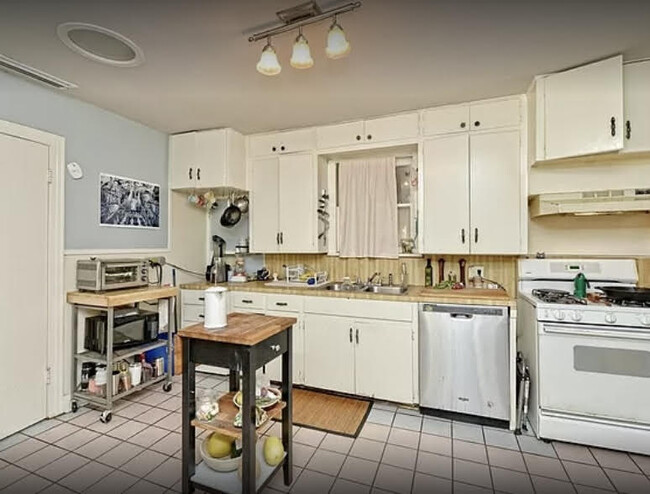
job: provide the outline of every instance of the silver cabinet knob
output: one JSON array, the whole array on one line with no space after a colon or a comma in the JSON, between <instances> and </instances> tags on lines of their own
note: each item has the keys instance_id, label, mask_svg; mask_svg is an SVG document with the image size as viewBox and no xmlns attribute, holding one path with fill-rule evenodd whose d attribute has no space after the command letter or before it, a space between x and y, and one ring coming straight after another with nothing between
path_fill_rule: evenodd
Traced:
<instances>
[{"instance_id":1,"label":"silver cabinet knob","mask_svg":"<svg viewBox=\"0 0 650 494\"><path fill-rule=\"evenodd\" d=\"M281 347L279 346L281 345L271 345L271 349L276 352L279 352Z\"/></svg>"}]
</instances>

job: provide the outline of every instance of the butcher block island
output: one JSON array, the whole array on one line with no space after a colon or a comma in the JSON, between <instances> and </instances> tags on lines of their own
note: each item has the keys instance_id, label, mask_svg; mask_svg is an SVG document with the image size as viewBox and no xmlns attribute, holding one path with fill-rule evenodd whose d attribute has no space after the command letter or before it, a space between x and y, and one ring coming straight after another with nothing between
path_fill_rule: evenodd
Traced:
<instances>
[{"instance_id":1,"label":"butcher block island","mask_svg":"<svg viewBox=\"0 0 650 494\"><path fill-rule=\"evenodd\" d=\"M198 489L216 492L250 494L262 490L278 469L283 467L284 481L288 487L293 481L292 460L292 392L291 388L292 362L292 329L297 320L291 317L275 317L256 314L230 313L225 328L207 329L202 323L187 327L177 332L182 342L182 366L182 485L184 494ZM278 356L282 356L282 372L281 401L265 411L268 418L282 415L282 439L285 455L278 465L272 466L267 464L262 453L262 441L256 445L258 436L255 425L256 417L256 371ZM196 427L231 437L241 438L242 445L241 462L241 481L237 471L220 472L210 469L205 461L196 465ZM203 364L225 368L230 370L230 393L220 399L219 413L208 423L196 419L196 393L195 366ZM232 406L234 394L241 391L241 427L234 425L237 407ZM256 460L260 466L256 476Z\"/></svg>"}]
</instances>

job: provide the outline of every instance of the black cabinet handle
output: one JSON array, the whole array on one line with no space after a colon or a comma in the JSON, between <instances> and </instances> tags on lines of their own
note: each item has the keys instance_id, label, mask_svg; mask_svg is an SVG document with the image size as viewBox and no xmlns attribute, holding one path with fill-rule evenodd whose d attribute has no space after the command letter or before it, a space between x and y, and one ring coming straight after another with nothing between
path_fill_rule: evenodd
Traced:
<instances>
[{"instance_id":1,"label":"black cabinet handle","mask_svg":"<svg viewBox=\"0 0 650 494\"><path fill-rule=\"evenodd\" d=\"M356 332L356 344L359 344L359 330L357 327Z\"/></svg>"},{"instance_id":2,"label":"black cabinet handle","mask_svg":"<svg viewBox=\"0 0 650 494\"><path fill-rule=\"evenodd\" d=\"M461 128L465 128L466 126L466 122L461 122L460 127Z\"/></svg>"},{"instance_id":3,"label":"black cabinet handle","mask_svg":"<svg viewBox=\"0 0 650 494\"><path fill-rule=\"evenodd\" d=\"M280 232L276 233L276 244L279 245L280 243L280 233L278 233Z\"/></svg>"},{"instance_id":4,"label":"black cabinet handle","mask_svg":"<svg viewBox=\"0 0 650 494\"><path fill-rule=\"evenodd\" d=\"M354 342L353 341L353 330L351 327L349 330L349 335L350 343Z\"/></svg>"},{"instance_id":5,"label":"black cabinet handle","mask_svg":"<svg viewBox=\"0 0 650 494\"><path fill-rule=\"evenodd\" d=\"M248 304L252 304L253 302L252 300L248 299L242 299L242 303Z\"/></svg>"},{"instance_id":6,"label":"black cabinet handle","mask_svg":"<svg viewBox=\"0 0 650 494\"><path fill-rule=\"evenodd\" d=\"M284 307L288 305L288 303L284 302L276 302L275 306L280 306Z\"/></svg>"},{"instance_id":7,"label":"black cabinet handle","mask_svg":"<svg viewBox=\"0 0 650 494\"><path fill-rule=\"evenodd\" d=\"M611 117L610 122L610 129L611 135L613 138L616 134L616 121L615 117Z\"/></svg>"},{"instance_id":8,"label":"black cabinet handle","mask_svg":"<svg viewBox=\"0 0 650 494\"><path fill-rule=\"evenodd\" d=\"M197 180L201 181L200 180L200 168L197 168Z\"/></svg>"},{"instance_id":9,"label":"black cabinet handle","mask_svg":"<svg viewBox=\"0 0 650 494\"><path fill-rule=\"evenodd\" d=\"M281 146L280 150L281 148L281 151L285 151L285 146Z\"/></svg>"},{"instance_id":10,"label":"black cabinet handle","mask_svg":"<svg viewBox=\"0 0 650 494\"><path fill-rule=\"evenodd\" d=\"M198 299L199 301L203 301L206 299L203 297L199 297Z\"/></svg>"},{"instance_id":11,"label":"black cabinet handle","mask_svg":"<svg viewBox=\"0 0 650 494\"><path fill-rule=\"evenodd\" d=\"M475 121L474 124L475 127L479 127L481 125L480 121Z\"/></svg>"},{"instance_id":12,"label":"black cabinet handle","mask_svg":"<svg viewBox=\"0 0 650 494\"><path fill-rule=\"evenodd\" d=\"M275 153L277 149L274 145L272 148L273 153L274 151Z\"/></svg>"},{"instance_id":13,"label":"black cabinet handle","mask_svg":"<svg viewBox=\"0 0 650 494\"><path fill-rule=\"evenodd\" d=\"M368 140L371 140L372 139L372 135L368 134L367 137Z\"/></svg>"},{"instance_id":14,"label":"black cabinet handle","mask_svg":"<svg viewBox=\"0 0 650 494\"><path fill-rule=\"evenodd\" d=\"M477 243L478 241L478 228L475 228L474 237L474 242Z\"/></svg>"},{"instance_id":15,"label":"black cabinet handle","mask_svg":"<svg viewBox=\"0 0 650 494\"><path fill-rule=\"evenodd\" d=\"M198 317L200 318L204 318L204 315L203 314L199 314Z\"/></svg>"},{"instance_id":16,"label":"black cabinet handle","mask_svg":"<svg viewBox=\"0 0 650 494\"><path fill-rule=\"evenodd\" d=\"M464 245L465 241L465 229L463 229L465 228L461 229L461 240Z\"/></svg>"},{"instance_id":17,"label":"black cabinet handle","mask_svg":"<svg viewBox=\"0 0 650 494\"><path fill-rule=\"evenodd\" d=\"M280 232L280 244L283 244L283 232Z\"/></svg>"},{"instance_id":18,"label":"black cabinet handle","mask_svg":"<svg viewBox=\"0 0 650 494\"><path fill-rule=\"evenodd\" d=\"M631 138L631 125L630 120L627 120L626 123L626 138L629 139Z\"/></svg>"},{"instance_id":19,"label":"black cabinet handle","mask_svg":"<svg viewBox=\"0 0 650 494\"><path fill-rule=\"evenodd\" d=\"M360 141L361 140L361 136L359 135L357 135L356 138L357 141Z\"/></svg>"},{"instance_id":20,"label":"black cabinet handle","mask_svg":"<svg viewBox=\"0 0 650 494\"><path fill-rule=\"evenodd\" d=\"M189 179L192 180L192 177L193 169L191 166L189 169Z\"/></svg>"}]
</instances>

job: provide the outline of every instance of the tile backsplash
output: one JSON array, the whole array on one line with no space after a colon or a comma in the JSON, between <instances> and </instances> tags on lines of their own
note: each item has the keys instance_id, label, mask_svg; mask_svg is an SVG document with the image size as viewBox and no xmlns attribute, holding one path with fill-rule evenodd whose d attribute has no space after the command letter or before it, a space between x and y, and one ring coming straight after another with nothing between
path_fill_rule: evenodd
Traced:
<instances>
[{"instance_id":1,"label":"tile backsplash","mask_svg":"<svg viewBox=\"0 0 650 494\"><path fill-rule=\"evenodd\" d=\"M424 285L425 269L427 258L431 258L433 268L434 284L438 281L438 265L437 260L442 256L445 260L445 278L450 271L459 277L459 266L458 261L463 258L467 261L467 267L475 265L484 266L483 276L504 286L510 295L516 295L517 266L517 256L467 256L433 255L420 258L382 259L374 258L344 258L319 254L304 254L298 255L282 254L272 255L266 254L265 259L266 266L271 273L276 272L282 277L283 265L303 264L319 271L324 270L328 272L330 280L340 280L347 275L354 280L358 276L365 281L375 272L379 272L386 282L389 273L393 274L394 283L399 283L401 262L406 263L409 281L410 285Z\"/></svg>"}]
</instances>

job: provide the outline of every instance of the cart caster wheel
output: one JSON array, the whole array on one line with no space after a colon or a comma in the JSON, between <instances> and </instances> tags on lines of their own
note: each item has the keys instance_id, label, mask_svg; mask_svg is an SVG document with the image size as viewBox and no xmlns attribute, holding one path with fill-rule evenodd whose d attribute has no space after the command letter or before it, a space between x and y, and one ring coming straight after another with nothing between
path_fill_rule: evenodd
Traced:
<instances>
[{"instance_id":1,"label":"cart caster wheel","mask_svg":"<svg viewBox=\"0 0 650 494\"><path fill-rule=\"evenodd\" d=\"M166 383L164 384L163 384L162 388L164 392L170 392L172 389L172 383Z\"/></svg>"},{"instance_id":2,"label":"cart caster wheel","mask_svg":"<svg viewBox=\"0 0 650 494\"><path fill-rule=\"evenodd\" d=\"M108 423L111 421L112 417L112 413L109 411L104 411L100 416L100 421L103 423Z\"/></svg>"},{"instance_id":3,"label":"cart caster wheel","mask_svg":"<svg viewBox=\"0 0 650 494\"><path fill-rule=\"evenodd\" d=\"M76 401L72 401L71 406L71 410L74 414L75 413L78 411L78 405Z\"/></svg>"},{"instance_id":4,"label":"cart caster wheel","mask_svg":"<svg viewBox=\"0 0 650 494\"><path fill-rule=\"evenodd\" d=\"M523 432L519 429L515 429L517 430L514 430L514 434L517 435L521 435L522 433Z\"/></svg>"},{"instance_id":5,"label":"cart caster wheel","mask_svg":"<svg viewBox=\"0 0 650 494\"><path fill-rule=\"evenodd\" d=\"M544 443L549 444L551 443L551 440L549 439L544 438L540 438Z\"/></svg>"}]
</instances>

